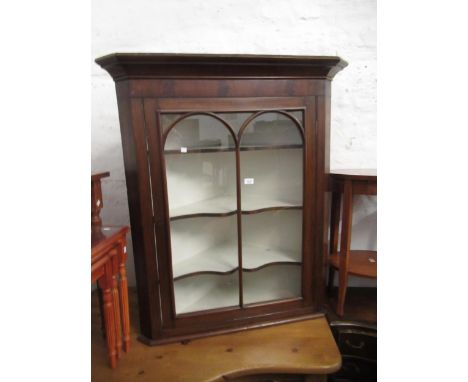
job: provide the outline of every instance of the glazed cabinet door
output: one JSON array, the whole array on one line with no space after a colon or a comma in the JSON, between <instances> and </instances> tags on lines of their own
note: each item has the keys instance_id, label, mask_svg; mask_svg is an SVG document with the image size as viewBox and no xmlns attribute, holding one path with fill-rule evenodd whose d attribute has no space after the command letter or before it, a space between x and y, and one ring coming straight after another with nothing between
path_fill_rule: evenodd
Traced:
<instances>
[{"instance_id":1,"label":"glazed cabinet door","mask_svg":"<svg viewBox=\"0 0 468 382\"><path fill-rule=\"evenodd\" d=\"M203 315L215 322L217 315L230 311L236 319L248 318L266 309L275 314L286 308L303 308L311 305L311 250L304 247L305 224L311 224L305 217L304 210L311 211L313 200L306 202L304 196L312 175L305 160L308 151L312 163L313 142L305 140L307 136L314 137L314 132L306 134L306 130L315 129L314 120L305 120L311 113L303 98L257 99L163 99L145 101L145 109L153 199L156 242L161 241L158 246L158 260L163 316L173 324L186 318Z\"/></svg>"}]
</instances>

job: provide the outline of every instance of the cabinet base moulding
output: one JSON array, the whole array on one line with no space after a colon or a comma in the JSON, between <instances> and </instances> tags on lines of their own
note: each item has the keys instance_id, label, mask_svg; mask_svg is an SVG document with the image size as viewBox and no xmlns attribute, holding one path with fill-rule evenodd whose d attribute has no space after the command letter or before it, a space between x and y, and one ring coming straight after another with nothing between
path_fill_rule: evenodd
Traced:
<instances>
[{"instance_id":1,"label":"cabinet base moulding","mask_svg":"<svg viewBox=\"0 0 468 382\"><path fill-rule=\"evenodd\" d=\"M325 318L325 313L323 312L316 313L292 317L282 319L269 322L265 321L239 326L238 324L234 327L215 330L200 331L195 334L172 336L165 338L164 337L155 340L147 337L141 334L138 336L138 340L148 346L154 346L178 342L184 344L188 344L190 341L206 337L238 332L242 331L268 327L278 325L318 318Z\"/></svg>"}]
</instances>

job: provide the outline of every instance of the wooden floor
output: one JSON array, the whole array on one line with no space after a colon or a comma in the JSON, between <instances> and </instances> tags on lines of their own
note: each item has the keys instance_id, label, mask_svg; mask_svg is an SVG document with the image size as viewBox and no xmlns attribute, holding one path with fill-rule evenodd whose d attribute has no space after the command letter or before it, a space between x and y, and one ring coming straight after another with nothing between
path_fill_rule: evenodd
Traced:
<instances>
[{"instance_id":1,"label":"wooden floor","mask_svg":"<svg viewBox=\"0 0 468 382\"><path fill-rule=\"evenodd\" d=\"M111 372L122 380L121 370L125 370L125 380L130 382L133 381L158 381L157 376L151 376L145 375L145 371L139 365L138 359L148 352L150 348L141 343L137 340L138 326L138 319L137 298L135 289L129 288L129 294L131 329L131 355L123 354L119 361L117 368ZM106 342L102 335L98 298L96 291L92 295L91 324L91 349L92 355L91 362L93 382L112 382L112 378L109 380L109 367L107 361L107 357ZM377 307L376 300L377 294L375 288L349 288L345 308L345 316L339 320L346 320L359 321L376 324L377 320ZM328 306L328 318L330 322L338 319L338 318ZM126 367L118 367L124 365Z\"/></svg>"}]
</instances>

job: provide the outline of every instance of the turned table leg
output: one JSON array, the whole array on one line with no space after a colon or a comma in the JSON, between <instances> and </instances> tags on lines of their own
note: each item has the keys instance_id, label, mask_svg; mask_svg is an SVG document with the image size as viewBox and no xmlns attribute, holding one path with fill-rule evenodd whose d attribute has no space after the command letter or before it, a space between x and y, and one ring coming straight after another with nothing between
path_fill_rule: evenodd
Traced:
<instances>
[{"instance_id":1,"label":"turned table leg","mask_svg":"<svg viewBox=\"0 0 468 382\"><path fill-rule=\"evenodd\" d=\"M350 180L346 180L344 185L343 202L342 224L341 233L339 268L339 285L338 292L337 309L336 313L340 316L343 316L346 293L348 281L348 273L350 250L352 221L353 197L352 184Z\"/></svg>"},{"instance_id":2,"label":"turned table leg","mask_svg":"<svg viewBox=\"0 0 468 382\"><path fill-rule=\"evenodd\" d=\"M128 287L127 282L125 262L127 257L127 252L125 243L122 244L121 251L121 257L119 267L120 278L119 285L120 304L122 321L123 329L123 333L124 351L128 352L130 345L130 323L129 314L128 291Z\"/></svg>"},{"instance_id":3,"label":"turned table leg","mask_svg":"<svg viewBox=\"0 0 468 382\"><path fill-rule=\"evenodd\" d=\"M333 192L332 195L331 211L330 228L330 244L329 253L330 255L337 254L338 252L339 227L341 211L341 192ZM329 268L328 289L328 293L330 296L333 289L334 276L335 272L334 267L330 263Z\"/></svg>"},{"instance_id":4,"label":"turned table leg","mask_svg":"<svg viewBox=\"0 0 468 382\"><path fill-rule=\"evenodd\" d=\"M122 332L121 327L120 306L119 299L118 276L118 263L119 257L117 252L112 259L113 266L112 285L112 293L114 308L114 313L116 341L116 348L117 358L120 358L122 349Z\"/></svg>"},{"instance_id":5,"label":"turned table leg","mask_svg":"<svg viewBox=\"0 0 468 382\"><path fill-rule=\"evenodd\" d=\"M107 344L109 361L112 368L115 368L117 364L116 341L115 340L115 320L113 298L111 285L112 283L110 278L105 277L104 279L99 281L99 287L102 289L103 299L104 316Z\"/></svg>"},{"instance_id":6,"label":"turned table leg","mask_svg":"<svg viewBox=\"0 0 468 382\"><path fill-rule=\"evenodd\" d=\"M115 324L116 342L116 353L118 358L120 358L121 354L122 347L121 324L120 312L119 295L116 277L114 275L113 282L112 295L113 299L114 315Z\"/></svg>"}]
</instances>

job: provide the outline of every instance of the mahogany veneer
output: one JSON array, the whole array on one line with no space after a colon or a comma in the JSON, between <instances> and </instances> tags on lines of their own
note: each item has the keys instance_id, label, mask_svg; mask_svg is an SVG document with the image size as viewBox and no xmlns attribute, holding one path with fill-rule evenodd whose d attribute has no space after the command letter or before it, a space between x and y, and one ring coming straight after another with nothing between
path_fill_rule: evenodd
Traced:
<instances>
[{"instance_id":1,"label":"mahogany veneer","mask_svg":"<svg viewBox=\"0 0 468 382\"><path fill-rule=\"evenodd\" d=\"M331 79L348 64L338 57L148 54L117 53L99 58L96 62L111 74L116 84L134 251L140 314L141 340L152 345L219 333L287 322L321 315L328 253L328 195L330 107ZM236 264L226 271L214 272L210 268L173 277L174 259L184 252L180 247L186 239L185 233L212 223L211 236L224 233L237 244ZM281 236L282 231L274 227L275 213L282 213L292 221L299 217L297 246L300 256L282 265L267 258L274 244L267 243L259 252L266 260L254 270L245 269L242 262L251 254L244 244L253 237L246 227L256 217L264 217L261 227L272 224L271 238ZM203 201L203 208L171 204L186 189L193 195L203 192L205 185L214 179L217 170L223 187L229 187L230 198ZM200 300L190 297L202 282L218 285ZM249 192L262 186L265 197L256 199ZM245 188L255 181L243 172L256 171L255 187ZM183 298L205 308L197 309L183 303ZM273 174L274 182L267 185L264 174ZM232 260L230 246L221 250ZM244 119L236 127L233 121L242 115ZM280 182L279 172L284 177L286 186ZM287 198L281 198L281 192L290 192ZM189 144L183 143L187 137L192 137ZM256 141L261 135L263 140L260 144Z\"/></svg>"}]
</instances>

